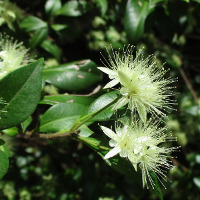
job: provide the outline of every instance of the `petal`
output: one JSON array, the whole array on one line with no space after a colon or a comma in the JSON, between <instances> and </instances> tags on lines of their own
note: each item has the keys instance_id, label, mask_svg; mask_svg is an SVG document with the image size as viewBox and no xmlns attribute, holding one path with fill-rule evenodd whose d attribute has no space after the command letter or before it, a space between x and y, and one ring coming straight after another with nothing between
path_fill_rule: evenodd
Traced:
<instances>
[{"instance_id":1,"label":"petal","mask_svg":"<svg viewBox=\"0 0 200 200\"><path fill-rule=\"evenodd\" d=\"M113 111L114 110L118 110L116 109L120 108L128 103L130 101L125 97L121 97L123 98L119 99L117 103L115 103L111 110Z\"/></svg>"},{"instance_id":2,"label":"petal","mask_svg":"<svg viewBox=\"0 0 200 200\"><path fill-rule=\"evenodd\" d=\"M112 147L114 147L119 143L115 140L111 139L109 142L109 145Z\"/></svg>"},{"instance_id":3,"label":"petal","mask_svg":"<svg viewBox=\"0 0 200 200\"><path fill-rule=\"evenodd\" d=\"M120 93L124 96L127 96L129 94L129 90L127 88L123 87L120 89Z\"/></svg>"},{"instance_id":4,"label":"petal","mask_svg":"<svg viewBox=\"0 0 200 200\"><path fill-rule=\"evenodd\" d=\"M107 159L112 157L118 154L121 150L119 146L117 146L111 150L105 155L104 159Z\"/></svg>"},{"instance_id":5,"label":"petal","mask_svg":"<svg viewBox=\"0 0 200 200\"><path fill-rule=\"evenodd\" d=\"M140 102L136 101L138 102L135 102L139 115L143 122L146 122L147 113L145 105Z\"/></svg>"},{"instance_id":6,"label":"petal","mask_svg":"<svg viewBox=\"0 0 200 200\"><path fill-rule=\"evenodd\" d=\"M110 69L105 67L97 67L98 69L107 74L108 74L108 75L113 73L113 70Z\"/></svg>"},{"instance_id":7,"label":"petal","mask_svg":"<svg viewBox=\"0 0 200 200\"><path fill-rule=\"evenodd\" d=\"M128 154L127 151L123 150L120 152L120 156L123 157L127 157Z\"/></svg>"},{"instance_id":8,"label":"petal","mask_svg":"<svg viewBox=\"0 0 200 200\"><path fill-rule=\"evenodd\" d=\"M120 80L120 83L124 86L128 87L129 86L131 81L130 77L123 72L122 71L118 71L118 75Z\"/></svg>"},{"instance_id":9,"label":"petal","mask_svg":"<svg viewBox=\"0 0 200 200\"><path fill-rule=\"evenodd\" d=\"M116 136L115 132L114 132L110 129L106 127L102 126L100 126L102 130L106 135L112 139L116 140L117 136Z\"/></svg>"},{"instance_id":10,"label":"petal","mask_svg":"<svg viewBox=\"0 0 200 200\"><path fill-rule=\"evenodd\" d=\"M109 82L109 83L105 85L104 89L109 88L111 88L119 83L119 80L115 79L113 79L113 80Z\"/></svg>"}]
</instances>

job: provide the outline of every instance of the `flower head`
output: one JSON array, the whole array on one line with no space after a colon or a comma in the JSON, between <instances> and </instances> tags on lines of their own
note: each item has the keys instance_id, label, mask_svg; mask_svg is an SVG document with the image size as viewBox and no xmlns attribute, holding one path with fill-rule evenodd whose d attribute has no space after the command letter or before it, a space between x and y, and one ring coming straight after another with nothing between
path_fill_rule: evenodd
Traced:
<instances>
[{"instance_id":1,"label":"flower head","mask_svg":"<svg viewBox=\"0 0 200 200\"><path fill-rule=\"evenodd\" d=\"M111 88L119 83L121 84L120 92L122 96L114 105L112 109L115 110L127 104L128 104L128 108L132 111L136 110L144 123L146 120L147 113L152 113L156 115L165 115L163 111L166 108L170 108L170 104L173 104L173 101L169 98L174 94L169 90L172 88L167 85L173 82L172 78L164 79L165 72L164 68L158 66L155 59L152 55L144 59L142 55L142 51L137 52L134 59L133 52L133 47L128 47L123 51L122 55L118 52L113 52L113 59L109 53L109 62L106 63L110 68L104 67L99 67L100 70L107 74L111 80L104 88Z\"/></svg>"},{"instance_id":2,"label":"flower head","mask_svg":"<svg viewBox=\"0 0 200 200\"><path fill-rule=\"evenodd\" d=\"M17 43L17 41L14 41L13 43L13 39L7 36L8 37L0 35L0 78L4 77L6 74L28 63L29 61L27 58L27 52L28 50L21 44L23 43Z\"/></svg>"},{"instance_id":3,"label":"flower head","mask_svg":"<svg viewBox=\"0 0 200 200\"><path fill-rule=\"evenodd\" d=\"M169 138L164 132L164 128L158 128L159 124L158 122L154 122L150 120L145 123L145 124L140 121L138 121L130 125L127 123L122 123L122 126L116 127L116 133L110 129L103 126L100 127L106 135L111 138L109 145L113 148L105 155L105 159L110 158L118 154L122 157L128 158L137 172L138 165L142 171L143 186L148 185L148 179L153 187L154 184L150 174L151 171L156 173L158 179L161 181L160 177L166 181L165 169L169 169L173 167L170 162L167 158L169 153L177 147L170 148L159 146L163 143L170 139L172 140L174 138Z\"/></svg>"}]
</instances>

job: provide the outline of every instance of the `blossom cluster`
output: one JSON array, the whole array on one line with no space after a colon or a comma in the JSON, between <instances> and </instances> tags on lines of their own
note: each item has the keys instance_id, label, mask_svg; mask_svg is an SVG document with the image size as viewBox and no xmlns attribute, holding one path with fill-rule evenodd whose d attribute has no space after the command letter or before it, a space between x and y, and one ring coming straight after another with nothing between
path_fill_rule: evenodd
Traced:
<instances>
[{"instance_id":1,"label":"blossom cluster","mask_svg":"<svg viewBox=\"0 0 200 200\"><path fill-rule=\"evenodd\" d=\"M103 158L108 159L118 154L131 162L136 172L139 167L142 171L143 188L146 184L148 189L148 181L154 189L154 182L149 172L154 172L158 180L162 183L162 179L166 181L167 179L165 174L166 170L172 168L173 166L168 158L171 152L177 149L176 147L163 147L162 143L173 140L175 140L175 138L169 136L166 132L165 128L159 128L160 124L161 118L166 116L165 111L166 109L170 109L174 101L170 98L175 94L170 90L173 88L168 85L174 81L172 78L164 78L166 71L164 68L157 65L156 58L152 55L146 58L143 57L141 49L134 58L133 53L133 46L129 46L123 50L122 55L119 50L116 52L112 50L113 55L109 55L109 60L105 62L106 67L99 67L100 70L107 74L111 80L104 88L112 88L117 85L120 85L119 91L120 93L120 99L113 105L112 110L116 110L124 106L128 105L127 109L131 110L132 115L138 115L132 118L137 120L130 122L116 122L121 125L115 127L115 132L107 127L101 126L102 131L111 139L109 144L112 148ZM151 115L150 119L147 118Z\"/></svg>"},{"instance_id":2,"label":"blossom cluster","mask_svg":"<svg viewBox=\"0 0 200 200\"><path fill-rule=\"evenodd\" d=\"M31 60L28 60L27 54L28 50L24 47L22 43L18 43L17 41L13 41L13 39L8 36L0 35L0 78L2 78L10 72L28 63Z\"/></svg>"}]
</instances>

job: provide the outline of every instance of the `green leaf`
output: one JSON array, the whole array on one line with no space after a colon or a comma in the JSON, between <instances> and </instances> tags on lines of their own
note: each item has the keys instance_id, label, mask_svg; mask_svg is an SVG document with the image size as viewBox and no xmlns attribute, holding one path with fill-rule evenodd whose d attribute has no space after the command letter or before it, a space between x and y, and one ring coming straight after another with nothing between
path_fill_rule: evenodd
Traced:
<instances>
[{"instance_id":1,"label":"green leaf","mask_svg":"<svg viewBox=\"0 0 200 200\"><path fill-rule=\"evenodd\" d=\"M150 172L150 176L152 177L154 184L155 184L153 189L152 189L155 194L157 195L160 200L163 200L163 196L159 183L155 173L154 172Z\"/></svg>"},{"instance_id":2,"label":"green leaf","mask_svg":"<svg viewBox=\"0 0 200 200\"><path fill-rule=\"evenodd\" d=\"M52 24L51 27L53 30L57 32L67 28L68 26L65 24Z\"/></svg>"},{"instance_id":3,"label":"green leaf","mask_svg":"<svg viewBox=\"0 0 200 200\"><path fill-rule=\"evenodd\" d=\"M81 126L80 129L81 130L79 134L80 137L88 137L94 133L91 129L89 129L85 124Z\"/></svg>"},{"instance_id":4,"label":"green leaf","mask_svg":"<svg viewBox=\"0 0 200 200\"><path fill-rule=\"evenodd\" d=\"M8 158L12 156L12 154L10 150L8 149L9 148L4 145L3 145L1 146L0 147L0 151L4 152Z\"/></svg>"},{"instance_id":5,"label":"green leaf","mask_svg":"<svg viewBox=\"0 0 200 200\"><path fill-rule=\"evenodd\" d=\"M33 48L37 46L43 42L46 38L48 34L48 28L43 28L41 29L37 29L39 30L35 31L30 41L30 45L32 49Z\"/></svg>"},{"instance_id":6,"label":"green leaf","mask_svg":"<svg viewBox=\"0 0 200 200\"><path fill-rule=\"evenodd\" d=\"M0 179L5 175L8 169L9 165L9 160L6 154L2 151L0 151Z\"/></svg>"},{"instance_id":7,"label":"green leaf","mask_svg":"<svg viewBox=\"0 0 200 200\"><path fill-rule=\"evenodd\" d=\"M78 96L65 94L63 95L47 96L44 97L43 100L40 101L40 104L55 105L59 103L68 103L66 102L74 103L83 104L81 105L89 106L94 100L94 98L86 96Z\"/></svg>"},{"instance_id":8,"label":"green leaf","mask_svg":"<svg viewBox=\"0 0 200 200\"><path fill-rule=\"evenodd\" d=\"M44 29L42 28L46 29L47 27L47 23L42 20L41 19L34 16L30 16L26 18L20 23L20 26L21 28L26 30L28 32L33 31L37 31L39 29Z\"/></svg>"},{"instance_id":9,"label":"green leaf","mask_svg":"<svg viewBox=\"0 0 200 200\"><path fill-rule=\"evenodd\" d=\"M6 76L0 80L0 96L5 100L6 104L0 104L0 111L1 109L0 116L1 120L0 121L0 129L4 129L9 128L15 126L24 121L27 117L31 115L35 109L40 99L41 93L41 85L42 83L41 70L43 63L43 59L42 59L30 64L17 69Z\"/></svg>"},{"instance_id":10,"label":"green leaf","mask_svg":"<svg viewBox=\"0 0 200 200\"><path fill-rule=\"evenodd\" d=\"M104 107L110 103L115 99L117 98L117 93L119 92L114 91L109 93L104 94L98 98L89 106L88 110L88 114L95 112L99 110ZM106 109L90 120L93 121L104 121L109 120L111 116L112 116L115 111L111 111L112 107L110 107Z\"/></svg>"},{"instance_id":11,"label":"green leaf","mask_svg":"<svg viewBox=\"0 0 200 200\"><path fill-rule=\"evenodd\" d=\"M87 6L87 2L85 1L80 0L78 1L69 1L63 5L61 9L57 12L57 15L61 15L73 17L77 17L83 15L86 11Z\"/></svg>"},{"instance_id":12,"label":"green leaf","mask_svg":"<svg viewBox=\"0 0 200 200\"><path fill-rule=\"evenodd\" d=\"M108 1L106 0L95 0L95 1L100 9L101 15L101 16L105 16L106 13L108 9Z\"/></svg>"},{"instance_id":13,"label":"green leaf","mask_svg":"<svg viewBox=\"0 0 200 200\"><path fill-rule=\"evenodd\" d=\"M56 105L51 107L52 108L48 109L42 117L41 120L40 132L57 132L63 129L68 130L69 130L77 119L87 111L87 107L83 105L74 103L60 103Z\"/></svg>"},{"instance_id":14,"label":"green leaf","mask_svg":"<svg viewBox=\"0 0 200 200\"><path fill-rule=\"evenodd\" d=\"M97 65L94 62L90 60L83 60L81 61L77 61L70 63L65 64L54 67L47 68L43 70L43 76L46 81L47 82L52 84L60 89L72 91L76 91L81 90L87 88L97 82L101 80L101 72L97 69Z\"/></svg>"},{"instance_id":15,"label":"green leaf","mask_svg":"<svg viewBox=\"0 0 200 200\"><path fill-rule=\"evenodd\" d=\"M11 128L2 130L3 133L9 136L13 137L17 135L18 133L18 128L17 127L13 127Z\"/></svg>"},{"instance_id":16,"label":"green leaf","mask_svg":"<svg viewBox=\"0 0 200 200\"><path fill-rule=\"evenodd\" d=\"M23 133L25 132L27 128L31 123L32 121L32 117L30 116L22 123L21 124L21 125Z\"/></svg>"},{"instance_id":17,"label":"green leaf","mask_svg":"<svg viewBox=\"0 0 200 200\"><path fill-rule=\"evenodd\" d=\"M146 0L128 0L125 11L124 24L126 32L130 40L134 42L138 41L143 35L144 31L144 29L145 21L148 15L151 11L151 9L149 9L149 2Z\"/></svg>"},{"instance_id":18,"label":"green leaf","mask_svg":"<svg viewBox=\"0 0 200 200\"><path fill-rule=\"evenodd\" d=\"M61 54L61 50L60 49L56 44L51 42L51 41L47 39L43 41L41 45L41 47L51 54L59 61L60 61Z\"/></svg>"},{"instance_id":19,"label":"green leaf","mask_svg":"<svg viewBox=\"0 0 200 200\"><path fill-rule=\"evenodd\" d=\"M61 0L47 0L45 6L45 10L46 14L50 17L54 16L56 13L62 6Z\"/></svg>"}]
</instances>

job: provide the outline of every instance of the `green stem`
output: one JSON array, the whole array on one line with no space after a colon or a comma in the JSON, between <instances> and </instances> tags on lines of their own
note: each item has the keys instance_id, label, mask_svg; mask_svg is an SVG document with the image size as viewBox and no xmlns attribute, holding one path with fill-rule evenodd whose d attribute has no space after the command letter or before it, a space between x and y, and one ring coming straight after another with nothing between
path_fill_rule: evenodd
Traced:
<instances>
[{"instance_id":1,"label":"green stem","mask_svg":"<svg viewBox=\"0 0 200 200\"><path fill-rule=\"evenodd\" d=\"M97 111L88 115L89 116L86 116L79 120L79 123L76 122L72 127L70 130L71 131L77 130L77 129L89 120L91 119L106 109L118 101L121 97L121 95L119 95L116 99L111 102L104 107Z\"/></svg>"}]
</instances>

